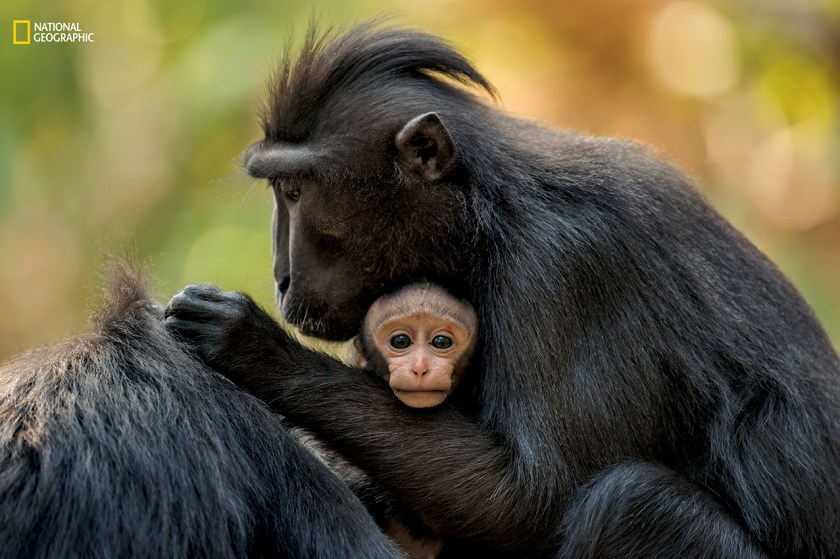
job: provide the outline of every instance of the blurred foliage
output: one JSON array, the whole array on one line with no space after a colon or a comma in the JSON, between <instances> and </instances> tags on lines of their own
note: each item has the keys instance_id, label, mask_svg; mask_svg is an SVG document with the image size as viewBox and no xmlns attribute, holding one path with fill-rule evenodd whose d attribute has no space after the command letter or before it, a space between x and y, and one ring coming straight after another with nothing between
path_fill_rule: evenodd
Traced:
<instances>
[{"instance_id":1,"label":"blurred foliage","mask_svg":"<svg viewBox=\"0 0 840 559\"><path fill-rule=\"evenodd\" d=\"M269 225L272 200L263 186L245 178L237 162L242 149L260 136L255 114L268 77L285 45L300 39L313 13L325 24L343 24L383 13L393 13L395 22L428 30L458 44L499 88L506 110L553 125L596 134L634 138L649 144L693 174L712 202L787 273L820 315L837 344L840 339L840 8L838 0L667 1L661 0L427 0L423 2L335 0L312 7L312 2L255 0L69 0L35 3L22 0L3 0L0 71L0 359L83 328L99 284L102 259L131 245L149 263L162 300L189 282L210 282L251 293L266 306L272 305ZM96 33L94 44L11 44L11 19L78 22L83 31Z\"/></svg>"}]
</instances>

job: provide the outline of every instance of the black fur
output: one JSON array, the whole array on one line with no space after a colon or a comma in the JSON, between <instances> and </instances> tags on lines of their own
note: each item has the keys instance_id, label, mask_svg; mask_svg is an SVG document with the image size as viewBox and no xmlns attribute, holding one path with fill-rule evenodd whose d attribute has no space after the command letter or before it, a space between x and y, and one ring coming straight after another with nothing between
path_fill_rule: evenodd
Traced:
<instances>
[{"instance_id":1,"label":"black fur","mask_svg":"<svg viewBox=\"0 0 840 559\"><path fill-rule=\"evenodd\" d=\"M455 549L477 549L514 556L607 556L840 557L840 362L810 308L774 266L704 201L682 174L634 144L553 131L502 114L447 77L488 89L487 82L458 55L433 37L367 25L332 41L310 37L297 64L289 62L280 73L265 113L265 139L249 149L247 165L253 174L269 179L278 197L275 218L275 273L284 316L307 332L338 340L356 333L369 304L385 291L425 278L472 302L480 318L478 417L471 417L449 403L422 415L400 407L383 384L295 344L249 300L205 288L190 287L170 302L168 325L191 341L210 364L340 451ZM457 160L440 180L404 172L395 138L412 118L436 112L454 142Z\"/></svg>"},{"instance_id":2,"label":"black fur","mask_svg":"<svg viewBox=\"0 0 840 559\"><path fill-rule=\"evenodd\" d=\"M123 268L114 280L114 288L92 334L26 355L0 369L0 558L235 557L397 557L397 553L351 493L287 433L280 420L263 405L205 367L163 329L162 308L153 303L135 273Z\"/></svg>"}]
</instances>

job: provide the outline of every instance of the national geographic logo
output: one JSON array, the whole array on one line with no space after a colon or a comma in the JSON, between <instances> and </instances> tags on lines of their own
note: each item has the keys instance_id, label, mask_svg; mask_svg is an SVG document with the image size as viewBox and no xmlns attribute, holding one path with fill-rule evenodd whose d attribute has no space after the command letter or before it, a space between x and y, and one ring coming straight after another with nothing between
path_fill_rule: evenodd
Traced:
<instances>
[{"instance_id":1,"label":"national geographic logo","mask_svg":"<svg viewBox=\"0 0 840 559\"><path fill-rule=\"evenodd\" d=\"M33 22L29 20L13 20L13 28L12 41L14 45L28 45L32 43L94 43L94 33L83 32L78 22Z\"/></svg>"}]
</instances>

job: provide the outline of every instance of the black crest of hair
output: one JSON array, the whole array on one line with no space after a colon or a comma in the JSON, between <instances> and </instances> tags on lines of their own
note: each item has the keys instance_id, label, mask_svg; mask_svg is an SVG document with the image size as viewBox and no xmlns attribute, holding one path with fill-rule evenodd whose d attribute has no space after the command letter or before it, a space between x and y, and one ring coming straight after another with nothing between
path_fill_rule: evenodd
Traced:
<instances>
[{"instance_id":1,"label":"black crest of hair","mask_svg":"<svg viewBox=\"0 0 840 559\"><path fill-rule=\"evenodd\" d=\"M398 557L351 492L292 438L277 415L202 364L163 327L163 308L151 298L136 266L115 263L110 275L111 287L90 333L22 356L0 368L0 558L145 557ZM310 505L309 500L323 503L323 511ZM301 484L305 479L319 479L319 484ZM356 513L344 519L348 509Z\"/></svg>"},{"instance_id":2,"label":"black crest of hair","mask_svg":"<svg viewBox=\"0 0 840 559\"><path fill-rule=\"evenodd\" d=\"M426 82L454 93L465 94L464 90L442 78L448 78L463 85L476 86L495 96L495 89L463 56L439 38L422 32L384 26L384 20L373 20L354 27L344 34L320 31L317 25L311 25L298 56L294 60L287 54L270 83L268 100L262 111L262 125L267 139L292 143L305 142L316 129L323 116L322 110L335 101L357 94L375 94L385 82Z\"/></svg>"}]
</instances>

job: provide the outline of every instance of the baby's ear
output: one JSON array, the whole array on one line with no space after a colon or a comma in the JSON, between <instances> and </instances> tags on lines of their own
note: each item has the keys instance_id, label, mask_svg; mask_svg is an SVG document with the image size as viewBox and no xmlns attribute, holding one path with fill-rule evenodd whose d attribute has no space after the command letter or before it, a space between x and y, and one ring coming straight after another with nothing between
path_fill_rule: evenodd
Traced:
<instances>
[{"instance_id":1,"label":"baby's ear","mask_svg":"<svg viewBox=\"0 0 840 559\"><path fill-rule=\"evenodd\" d=\"M353 341L351 345L351 354L350 358L353 365L358 368L363 368L367 367L367 361L364 356L361 343L361 339L358 335Z\"/></svg>"}]
</instances>

